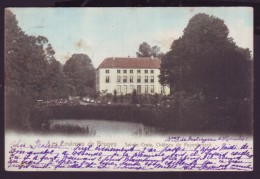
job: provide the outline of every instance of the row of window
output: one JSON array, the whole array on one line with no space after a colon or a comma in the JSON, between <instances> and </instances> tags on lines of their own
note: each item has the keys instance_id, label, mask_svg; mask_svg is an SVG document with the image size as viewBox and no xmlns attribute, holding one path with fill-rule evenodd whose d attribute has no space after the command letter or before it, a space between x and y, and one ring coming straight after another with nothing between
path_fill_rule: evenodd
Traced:
<instances>
[{"instance_id":1,"label":"row of window","mask_svg":"<svg viewBox=\"0 0 260 179\"><path fill-rule=\"evenodd\" d=\"M121 71L125 74L127 74L127 71L129 71L130 74L134 73L134 70L121 70L117 70L117 73L120 74L121 72ZM148 74L149 70L144 70L144 73ZM105 70L105 74L106 72L107 74L111 71L109 70ZM141 70L136 70L136 72L140 74L141 72ZM150 70L150 73L153 74L154 72L154 70Z\"/></svg>"},{"instance_id":2,"label":"row of window","mask_svg":"<svg viewBox=\"0 0 260 179\"><path fill-rule=\"evenodd\" d=\"M134 81L134 77L132 76L129 77L129 81L128 82L128 77L126 76L117 76L117 83L121 83L121 82L125 83L130 82L128 83L133 83ZM142 79L141 81L141 76L137 76L136 82L139 83L141 83ZM105 81L107 83L111 82L110 81L110 77L108 76L106 76ZM149 82L148 76L145 76L144 78L144 82L147 83ZM153 83L154 83L154 76L150 76L150 82Z\"/></svg>"},{"instance_id":3,"label":"row of window","mask_svg":"<svg viewBox=\"0 0 260 179\"><path fill-rule=\"evenodd\" d=\"M126 85L117 85L117 89L116 89L119 94L121 93L125 94L130 93L132 93L135 88L135 86L134 85L130 85L128 90L128 86ZM149 85L151 86L146 85L142 86L143 85L137 85L137 86L136 90L138 94L142 93L142 89L144 86L144 93L154 93L154 85Z\"/></svg>"},{"instance_id":4,"label":"row of window","mask_svg":"<svg viewBox=\"0 0 260 179\"><path fill-rule=\"evenodd\" d=\"M129 80L128 82L128 77L126 76L124 76L120 77L122 76L117 76L117 83L122 83L120 82L127 83L127 82L133 83L134 81L134 77L132 76L129 77ZM141 76L137 76L136 81L137 83L141 83L142 79L141 81ZM148 77L149 76L145 76L144 78L144 82L147 83L149 82ZM150 78L150 82L153 83L154 81L154 76L151 76Z\"/></svg>"}]
</instances>

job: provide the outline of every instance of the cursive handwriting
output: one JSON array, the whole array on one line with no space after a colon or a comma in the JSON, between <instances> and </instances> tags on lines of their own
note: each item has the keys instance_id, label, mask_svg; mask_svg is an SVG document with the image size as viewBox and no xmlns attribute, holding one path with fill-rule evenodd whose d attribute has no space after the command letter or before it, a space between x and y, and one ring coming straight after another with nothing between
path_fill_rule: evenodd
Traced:
<instances>
[{"instance_id":1,"label":"cursive handwriting","mask_svg":"<svg viewBox=\"0 0 260 179\"><path fill-rule=\"evenodd\" d=\"M143 170L147 171L158 170L180 170L201 171L210 170L249 171L253 169L253 165L252 160L253 156L252 145L251 148L247 140L239 143L235 142L229 142L233 139L221 139L189 137L184 138L180 137L169 137L167 140L171 142L188 142L186 141L201 142L196 145L190 145L189 147L174 145L168 145L161 147L144 147L135 145L122 147L113 147L88 145L84 146L79 143L76 146L64 147L49 142L45 143L40 140L36 140L34 144L29 145L20 141L15 142L10 148L8 152L8 160L7 167L11 169L21 170L25 169L34 170L55 170L64 169L109 170ZM213 145L215 140L220 140L223 142L217 145ZM206 142L212 142L212 145L204 145Z\"/></svg>"}]
</instances>

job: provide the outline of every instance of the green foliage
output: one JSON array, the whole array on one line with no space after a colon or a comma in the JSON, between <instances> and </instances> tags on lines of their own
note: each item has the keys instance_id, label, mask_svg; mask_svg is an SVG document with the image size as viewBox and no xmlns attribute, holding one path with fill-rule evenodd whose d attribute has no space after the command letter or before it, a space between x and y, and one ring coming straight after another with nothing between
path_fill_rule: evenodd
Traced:
<instances>
[{"instance_id":1,"label":"green foliage","mask_svg":"<svg viewBox=\"0 0 260 179\"><path fill-rule=\"evenodd\" d=\"M62 98L66 98L69 94L66 88L67 86L65 76L63 72L63 68L61 63L54 59L51 59L49 62L48 75L46 82L48 87L45 91L48 96L48 99Z\"/></svg>"},{"instance_id":2,"label":"green foliage","mask_svg":"<svg viewBox=\"0 0 260 179\"><path fill-rule=\"evenodd\" d=\"M93 66L90 58L85 54L73 54L71 58L67 60L64 66L64 72L69 90L70 95L75 96L93 96L95 92L94 90L95 82L95 70Z\"/></svg>"},{"instance_id":3,"label":"green foliage","mask_svg":"<svg viewBox=\"0 0 260 179\"><path fill-rule=\"evenodd\" d=\"M252 62L250 52L248 49L243 49L239 47L233 42L232 38L228 38L228 29L223 20L216 17L200 13L191 18L187 26L184 30L183 36L173 42L170 50L162 59L160 81L162 84L170 86L175 92L184 90L185 92L196 94L201 93L207 97L214 96L218 97L224 100L228 98L250 98L252 94Z\"/></svg>"},{"instance_id":4,"label":"green foliage","mask_svg":"<svg viewBox=\"0 0 260 179\"><path fill-rule=\"evenodd\" d=\"M62 66L54 57L55 52L52 47L47 38L42 36L30 36L24 33L19 26L15 16L8 8L5 12L5 93L6 113L7 125L19 128L31 128L34 121L30 121L30 113L34 108L37 100L42 99L58 98L66 96L64 88L65 85L64 80L64 76L62 70Z\"/></svg>"},{"instance_id":5,"label":"green foliage","mask_svg":"<svg viewBox=\"0 0 260 179\"><path fill-rule=\"evenodd\" d=\"M139 50L140 51L136 52L137 57L151 57L151 56L155 57L162 58L163 55L165 55L161 52L159 47L157 46L155 46L151 47L147 42L143 42L143 43L139 45Z\"/></svg>"}]
</instances>

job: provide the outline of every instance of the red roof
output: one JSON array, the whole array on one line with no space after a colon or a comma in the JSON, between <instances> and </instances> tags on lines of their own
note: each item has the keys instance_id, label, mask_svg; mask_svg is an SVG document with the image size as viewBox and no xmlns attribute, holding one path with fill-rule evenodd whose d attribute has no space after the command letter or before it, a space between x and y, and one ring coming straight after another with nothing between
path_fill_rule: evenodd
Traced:
<instances>
[{"instance_id":1,"label":"red roof","mask_svg":"<svg viewBox=\"0 0 260 179\"><path fill-rule=\"evenodd\" d=\"M148 57L140 57L136 58L122 57L113 57L115 58L109 57L111 58L106 58L99 66L97 69L102 68L149 68L160 69L160 65L161 63L160 59L156 58Z\"/></svg>"}]
</instances>

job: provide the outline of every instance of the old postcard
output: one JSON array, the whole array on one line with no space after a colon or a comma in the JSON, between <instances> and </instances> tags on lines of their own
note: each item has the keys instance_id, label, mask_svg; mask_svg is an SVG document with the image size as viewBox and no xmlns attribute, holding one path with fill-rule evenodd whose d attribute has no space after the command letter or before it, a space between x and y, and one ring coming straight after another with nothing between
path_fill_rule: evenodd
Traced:
<instances>
[{"instance_id":1,"label":"old postcard","mask_svg":"<svg viewBox=\"0 0 260 179\"><path fill-rule=\"evenodd\" d=\"M253 13L253 9L248 7L198 7L194 8L5 8L5 15L5 143L5 170L10 171L153 171L253 171L253 165Z\"/></svg>"}]
</instances>

